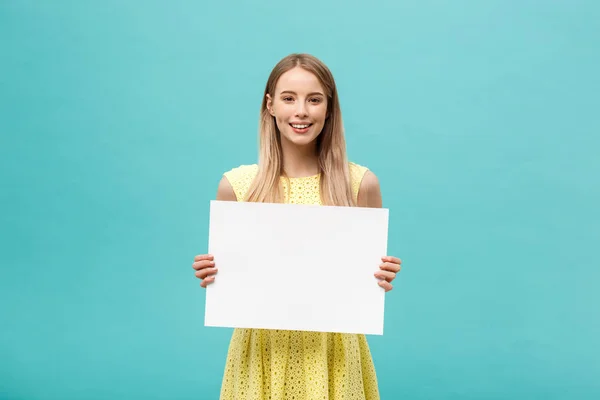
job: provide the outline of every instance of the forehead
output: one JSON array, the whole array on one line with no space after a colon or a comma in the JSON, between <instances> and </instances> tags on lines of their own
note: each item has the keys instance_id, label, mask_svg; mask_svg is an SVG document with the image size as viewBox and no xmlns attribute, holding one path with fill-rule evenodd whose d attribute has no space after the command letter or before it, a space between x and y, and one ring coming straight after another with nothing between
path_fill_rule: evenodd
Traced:
<instances>
[{"instance_id":1,"label":"forehead","mask_svg":"<svg viewBox=\"0 0 600 400\"><path fill-rule=\"evenodd\" d=\"M279 93L285 91L292 91L298 93L309 93L316 92L325 93L323 88L318 79L314 74L300 67L296 67L281 75L276 86L276 92Z\"/></svg>"}]
</instances>

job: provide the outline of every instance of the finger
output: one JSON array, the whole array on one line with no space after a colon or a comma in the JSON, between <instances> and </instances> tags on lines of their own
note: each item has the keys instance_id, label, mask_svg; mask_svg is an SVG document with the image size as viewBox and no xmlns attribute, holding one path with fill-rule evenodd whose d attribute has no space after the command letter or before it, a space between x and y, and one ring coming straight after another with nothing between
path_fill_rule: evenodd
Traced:
<instances>
[{"instance_id":1,"label":"finger","mask_svg":"<svg viewBox=\"0 0 600 400\"><path fill-rule=\"evenodd\" d=\"M376 278L387 280L385 281L390 282L391 282L395 279L396 275L394 272L384 271L378 271L374 274Z\"/></svg>"},{"instance_id":2,"label":"finger","mask_svg":"<svg viewBox=\"0 0 600 400\"><path fill-rule=\"evenodd\" d=\"M200 261L198 261L193 263L192 266L193 269L198 270L205 268L215 267L213 266L215 265L214 261L204 260Z\"/></svg>"},{"instance_id":3,"label":"finger","mask_svg":"<svg viewBox=\"0 0 600 400\"><path fill-rule=\"evenodd\" d=\"M204 288L206 288L210 283L214 282L214 276L211 276L201 281L200 286Z\"/></svg>"},{"instance_id":4,"label":"finger","mask_svg":"<svg viewBox=\"0 0 600 400\"><path fill-rule=\"evenodd\" d=\"M204 279L209 276L215 275L216 274L218 270L216 268L208 269L210 268L206 268L195 272L195 276L200 279Z\"/></svg>"},{"instance_id":5,"label":"finger","mask_svg":"<svg viewBox=\"0 0 600 400\"><path fill-rule=\"evenodd\" d=\"M382 257L382 261L401 265L402 264L402 260L396 257L390 256L384 256L386 257Z\"/></svg>"},{"instance_id":6,"label":"finger","mask_svg":"<svg viewBox=\"0 0 600 400\"><path fill-rule=\"evenodd\" d=\"M210 260L210 261L214 260L214 256L213 256L209 254L205 254L203 255L199 255L195 256L194 260L195 262L205 260Z\"/></svg>"},{"instance_id":7,"label":"finger","mask_svg":"<svg viewBox=\"0 0 600 400\"><path fill-rule=\"evenodd\" d=\"M385 292L391 291L393 288L393 287L389 282L385 281L381 281L377 284L384 289L385 289Z\"/></svg>"},{"instance_id":8,"label":"finger","mask_svg":"<svg viewBox=\"0 0 600 400\"><path fill-rule=\"evenodd\" d=\"M384 262L386 263L380 264L380 269L387 271L392 271L390 272L398 273L401 269L401 268L400 264L397 264L389 262Z\"/></svg>"}]
</instances>

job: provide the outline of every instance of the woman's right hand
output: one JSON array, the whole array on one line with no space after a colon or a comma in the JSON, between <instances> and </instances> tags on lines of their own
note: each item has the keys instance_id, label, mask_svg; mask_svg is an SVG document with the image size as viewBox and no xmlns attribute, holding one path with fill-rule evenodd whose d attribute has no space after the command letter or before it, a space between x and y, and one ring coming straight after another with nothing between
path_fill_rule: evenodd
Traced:
<instances>
[{"instance_id":1,"label":"woman's right hand","mask_svg":"<svg viewBox=\"0 0 600 400\"><path fill-rule=\"evenodd\" d=\"M201 280L200 287L206 288L208 284L214 282L215 276L213 276L217 273L217 269L215 268L214 257L208 254L203 255L197 255L194 260L192 266L195 271L195 276Z\"/></svg>"}]
</instances>

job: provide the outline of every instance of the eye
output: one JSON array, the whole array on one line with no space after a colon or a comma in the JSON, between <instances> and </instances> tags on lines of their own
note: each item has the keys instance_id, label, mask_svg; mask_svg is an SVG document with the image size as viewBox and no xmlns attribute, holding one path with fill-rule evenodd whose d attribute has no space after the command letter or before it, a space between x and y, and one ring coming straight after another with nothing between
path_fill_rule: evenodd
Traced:
<instances>
[{"instance_id":1,"label":"eye","mask_svg":"<svg viewBox=\"0 0 600 400\"><path fill-rule=\"evenodd\" d=\"M293 99L292 97L288 96L284 97L283 96L282 100L288 102L288 101L292 101Z\"/></svg>"},{"instance_id":2,"label":"eye","mask_svg":"<svg viewBox=\"0 0 600 400\"><path fill-rule=\"evenodd\" d=\"M322 100L322 99L318 97L316 98L311 98L309 101L312 103L317 104L323 101Z\"/></svg>"}]
</instances>

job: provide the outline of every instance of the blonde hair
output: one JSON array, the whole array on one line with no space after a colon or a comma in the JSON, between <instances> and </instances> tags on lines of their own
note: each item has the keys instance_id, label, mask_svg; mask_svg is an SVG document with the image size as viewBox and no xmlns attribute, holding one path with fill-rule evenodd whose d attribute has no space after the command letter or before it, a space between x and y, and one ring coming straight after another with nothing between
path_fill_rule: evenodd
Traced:
<instances>
[{"instance_id":1,"label":"blonde hair","mask_svg":"<svg viewBox=\"0 0 600 400\"><path fill-rule=\"evenodd\" d=\"M280 134L274 118L267 108L267 94L274 96L276 85L282 74L296 67L300 67L316 76L323 87L327 98L327 118L321 132L317 138L318 165L320 174L320 190L321 200L324 205L354 206L355 202L352 194L341 112L336 85L333 76L327 66L314 56L307 54L291 54L281 60L273 69L268 79L264 93L260 112L259 131L259 155L258 172L248 191L245 201L254 202L268 202L277 203L283 201L282 188L279 178L284 175L283 166L283 158Z\"/></svg>"}]
</instances>

